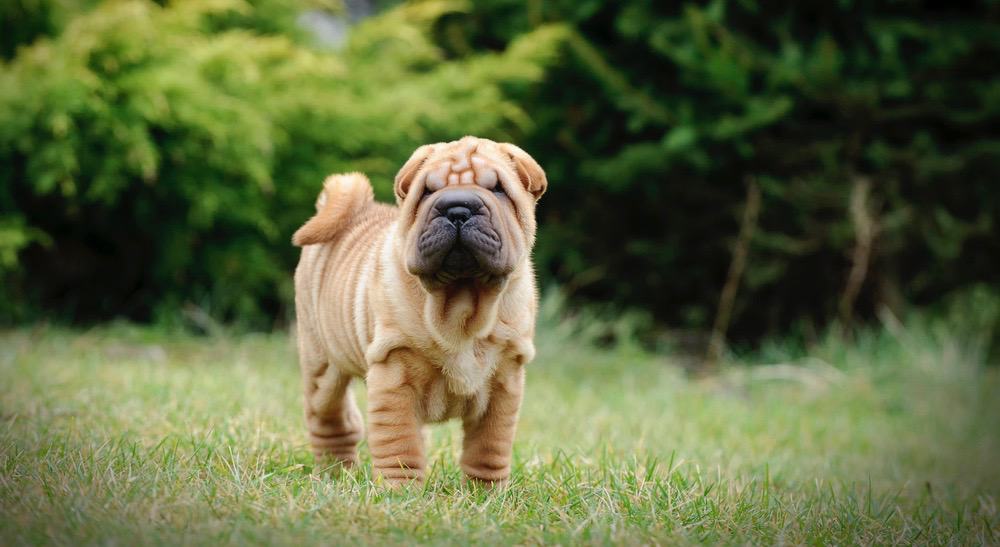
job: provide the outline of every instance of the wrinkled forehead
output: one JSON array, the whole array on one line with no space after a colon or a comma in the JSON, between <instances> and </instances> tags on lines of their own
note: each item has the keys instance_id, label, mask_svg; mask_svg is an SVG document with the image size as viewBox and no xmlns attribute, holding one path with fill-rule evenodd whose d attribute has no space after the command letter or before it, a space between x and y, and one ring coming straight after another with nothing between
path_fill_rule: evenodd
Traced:
<instances>
[{"instance_id":1,"label":"wrinkled forehead","mask_svg":"<svg viewBox=\"0 0 1000 547\"><path fill-rule=\"evenodd\" d=\"M468 185L474 184L490 190L494 189L500 180L509 176L511 166L495 142L484 139L467 138L438 146L425 163L423 171L425 185L428 190L437 191L449 186Z\"/></svg>"}]
</instances>

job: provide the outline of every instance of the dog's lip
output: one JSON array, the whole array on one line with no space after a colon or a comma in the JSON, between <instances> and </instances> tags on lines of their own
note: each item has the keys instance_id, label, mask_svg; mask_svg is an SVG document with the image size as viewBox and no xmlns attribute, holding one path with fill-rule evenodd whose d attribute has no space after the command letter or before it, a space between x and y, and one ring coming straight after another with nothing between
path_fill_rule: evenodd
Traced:
<instances>
[{"instance_id":1,"label":"dog's lip","mask_svg":"<svg viewBox=\"0 0 1000 547\"><path fill-rule=\"evenodd\" d=\"M478 262L473 252L465 246L461 244L461 239L457 237L455 243L452 247L445 255L442 265L446 269L467 269L473 267L478 267Z\"/></svg>"},{"instance_id":2,"label":"dog's lip","mask_svg":"<svg viewBox=\"0 0 1000 547\"><path fill-rule=\"evenodd\" d=\"M473 250L462 244L460 237L456 237L451 247L445 252L431 275L444 279L457 280L477 277L488 272L483 266L481 259Z\"/></svg>"},{"instance_id":3,"label":"dog's lip","mask_svg":"<svg viewBox=\"0 0 1000 547\"><path fill-rule=\"evenodd\" d=\"M453 223L441 214L428 220L415 242L420 264L414 264L420 271L435 271L460 257L454 257L455 249L465 250L469 259L475 259L479 266L490 270L490 263L499 257L503 244L499 233L486 216L476 214L464 222Z\"/></svg>"},{"instance_id":4,"label":"dog's lip","mask_svg":"<svg viewBox=\"0 0 1000 547\"><path fill-rule=\"evenodd\" d=\"M502 283L506 278L508 274L491 274L484 271L480 271L475 275L460 277L454 276L443 270L431 275L421 275L417 277L428 290L447 289L458 287L473 287L477 286L486 287L493 287Z\"/></svg>"},{"instance_id":5,"label":"dog's lip","mask_svg":"<svg viewBox=\"0 0 1000 547\"><path fill-rule=\"evenodd\" d=\"M454 243L447 251L443 252L443 256L435 265L431 266L412 264L408 265L408 272L418 277L426 289L433 290L452 288L462 286L494 287L502 283L511 272L507 271L495 271L491 268L484 266L480 257L470 249L460 243L456 236ZM455 260L465 260L473 263L466 263L464 268L449 267L449 262Z\"/></svg>"}]
</instances>

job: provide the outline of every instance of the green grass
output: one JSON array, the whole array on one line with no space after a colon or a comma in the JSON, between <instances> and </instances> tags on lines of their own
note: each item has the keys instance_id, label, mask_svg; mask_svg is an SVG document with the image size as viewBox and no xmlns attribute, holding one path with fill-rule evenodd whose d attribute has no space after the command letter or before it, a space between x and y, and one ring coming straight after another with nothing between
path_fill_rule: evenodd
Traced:
<instances>
[{"instance_id":1,"label":"green grass","mask_svg":"<svg viewBox=\"0 0 1000 547\"><path fill-rule=\"evenodd\" d=\"M979 351L947 332L918 326L861 334L849 345L831 337L794 360L783 345L772 346L747 363L731 363L717 377L690 379L666 356L649 355L628 344L600 351L580 342L580 331L546 321L538 336L539 355L528 372L528 387L515 452L514 481L506 488L490 490L463 483L456 462L461 438L454 424L433 428L430 478L422 486L392 492L372 483L364 444L362 468L337 476L314 466L306 444L293 346L285 334L197 337L123 325L78 332L36 326L0 333L0 544L115 544L494 543L890 543L979 544L1000 542L998 451L1000 373L984 365Z\"/></svg>"}]
</instances>

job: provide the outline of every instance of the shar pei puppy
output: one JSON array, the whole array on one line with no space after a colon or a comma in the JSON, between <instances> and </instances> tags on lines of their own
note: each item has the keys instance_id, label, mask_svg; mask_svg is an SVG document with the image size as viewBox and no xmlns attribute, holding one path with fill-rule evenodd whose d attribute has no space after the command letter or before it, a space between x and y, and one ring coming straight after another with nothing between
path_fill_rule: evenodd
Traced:
<instances>
[{"instance_id":1,"label":"shar pei puppy","mask_svg":"<svg viewBox=\"0 0 1000 547\"><path fill-rule=\"evenodd\" d=\"M538 297L530 255L536 233L535 204L548 185L543 170L527 153L513 145L469 136L457 141L420 146L397 174L394 185L397 207L374 202L371 184L362 173L329 176L316 203L317 213L293 235L294 244L303 247L295 276L297 335L308 432L314 454L350 465L357 463L357 445L364 435L363 421L348 385L354 377L367 382L368 441L376 475L393 484L423 479L426 467L423 425L455 418L462 420L464 433L461 467L468 477L490 483L507 479L525 376L524 366L534 357L533 337Z\"/></svg>"}]
</instances>

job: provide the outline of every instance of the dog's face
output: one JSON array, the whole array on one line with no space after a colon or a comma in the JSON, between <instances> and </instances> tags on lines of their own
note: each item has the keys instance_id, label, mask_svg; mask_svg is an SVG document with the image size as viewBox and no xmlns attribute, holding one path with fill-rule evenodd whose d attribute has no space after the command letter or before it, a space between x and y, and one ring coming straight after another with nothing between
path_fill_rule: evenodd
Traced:
<instances>
[{"instance_id":1,"label":"dog's face","mask_svg":"<svg viewBox=\"0 0 1000 547\"><path fill-rule=\"evenodd\" d=\"M497 286L528 257L535 237L535 203L544 191L547 183L543 170L530 156L516 146L473 137L466 137L458 141L421 146L400 170L395 181L395 192L401 209L400 234L404 242L402 250L407 271L418 277L428 291L461 284Z\"/></svg>"}]
</instances>

